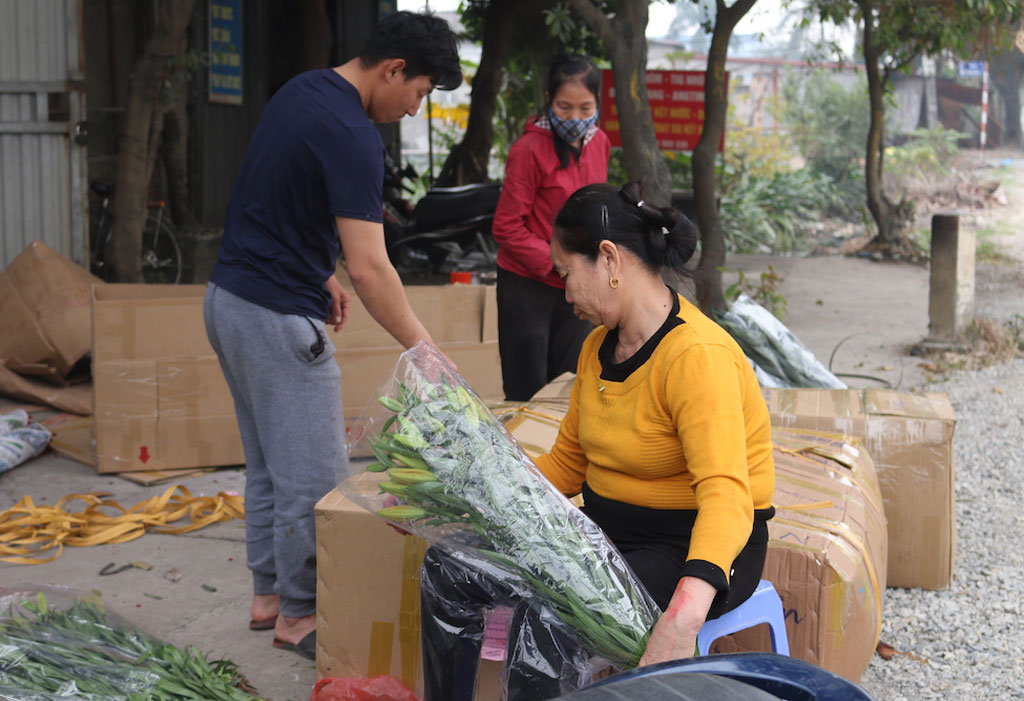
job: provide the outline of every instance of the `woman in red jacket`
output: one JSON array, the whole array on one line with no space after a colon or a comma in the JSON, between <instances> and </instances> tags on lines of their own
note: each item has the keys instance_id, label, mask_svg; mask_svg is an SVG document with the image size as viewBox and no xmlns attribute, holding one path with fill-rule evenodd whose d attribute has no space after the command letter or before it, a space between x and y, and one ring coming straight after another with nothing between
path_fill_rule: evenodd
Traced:
<instances>
[{"instance_id":1,"label":"woman in red jacket","mask_svg":"<svg viewBox=\"0 0 1024 701\"><path fill-rule=\"evenodd\" d=\"M493 221L493 234L499 245L497 288L499 344L506 400L525 401L550 380L564 372L575 370L581 345L592 328L590 323L574 316L572 307L564 301L564 283L551 268L550 243L554 218L569 196L584 185L606 182L610 147L608 136L597 127L601 74L591 60L581 55L562 55L555 59L549 69L546 112L527 121L524 135L510 148L502 192Z\"/></svg>"}]
</instances>

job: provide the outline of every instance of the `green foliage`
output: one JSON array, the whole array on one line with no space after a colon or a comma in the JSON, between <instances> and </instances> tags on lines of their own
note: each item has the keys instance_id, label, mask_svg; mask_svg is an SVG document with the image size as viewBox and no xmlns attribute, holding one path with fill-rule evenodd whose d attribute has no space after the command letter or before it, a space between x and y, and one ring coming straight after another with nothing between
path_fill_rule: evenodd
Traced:
<instances>
[{"instance_id":1,"label":"green foliage","mask_svg":"<svg viewBox=\"0 0 1024 701\"><path fill-rule=\"evenodd\" d=\"M391 393L379 400L392 413L367 441L378 462L367 469L378 474L387 469L387 479L376 484L387 496L377 514L434 540L442 534L450 536L470 563L500 569L502 579L516 590L526 589L591 651L623 668L639 662L656 616L656 606L578 517L576 511L544 479L491 412L450 370L437 350L429 348L417 358L418 348L403 356ZM480 538L460 539L459 534L475 533Z\"/></svg>"},{"instance_id":2,"label":"green foliage","mask_svg":"<svg viewBox=\"0 0 1024 701\"><path fill-rule=\"evenodd\" d=\"M771 178L781 172L792 170L791 163L795 154L790 135L780 130L765 130L760 128L748 126L735 116L734 110L730 106L730 120L725 140L724 160L726 167L738 171L744 171L756 178Z\"/></svg>"},{"instance_id":3,"label":"green foliage","mask_svg":"<svg viewBox=\"0 0 1024 701\"><path fill-rule=\"evenodd\" d=\"M955 130L951 130L940 127L933 129L918 129L911 133L909 139L901 145L890 147L885 150L885 167L891 181L898 183L913 181L929 182L950 172L948 165L958 153L957 143L964 135Z\"/></svg>"},{"instance_id":4,"label":"green foliage","mask_svg":"<svg viewBox=\"0 0 1024 701\"><path fill-rule=\"evenodd\" d=\"M18 609L10 604L6 616L0 617L0 698L38 699L71 698L93 701L124 699L128 701L187 699L215 699L243 701L257 699L234 663L227 660L212 660L192 646L181 649L151 637L117 621L116 617L109 616L99 599L75 600L67 610L53 606L42 591L35 598L18 602Z\"/></svg>"},{"instance_id":5,"label":"green foliage","mask_svg":"<svg viewBox=\"0 0 1024 701\"><path fill-rule=\"evenodd\" d=\"M590 56L600 65L605 52L600 42L587 25L576 18L562 2L527 18L516 29L517 34L522 36L524 40L514 42L505 61L505 76L504 83L496 98L492 157L503 164L512 144L522 135L527 118L542 111L544 105L548 68L553 57L560 53L580 53ZM482 40L484 21L489 0L464 0L460 7L460 17L467 28L467 36L478 41Z\"/></svg>"},{"instance_id":6,"label":"green foliage","mask_svg":"<svg viewBox=\"0 0 1024 701\"><path fill-rule=\"evenodd\" d=\"M693 186L692 169L692 155L684 152L662 152L671 177L671 190L692 190ZM618 186L625 184L629 178L626 170L623 151L621 148L613 148L610 155L608 174L608 183Z\"/></svg>"},{"instance_id":7,"label":"green foliage","mask_svg":"<svg viewBox=\"0 0 1024 701\"><path fill-rule=\"evenodd\" d=\"M594 44L597 40L587 23L578 20L566 4L560 2L551 8L541 11L550 36L570 50L586 53L588 49L593 50Z\"/></svg>"},{"instance_id":8,"label":"green foliage","mask_svg":"<svg viewBox=\"0 0 1024 701\"><path fill-rule=\"evenodd\" d=\"M1006 321L1006 326L1012 338L1018 352L1024 352L1024 315L1016 312L1007 323Z\"/></svg>"},{"instance_id":9,"label":"green foliage","mask_svg":"<svg viewBox=\"0 0 1024 701\"><path fill-rule=\"evenodd\" d=\"M821 217L823 211L835 198L831 181L827 177L808 168L792 171L780 171L769 177L758 177L745 170L737 171L727 167L722 172L721 213L723 235L729 250L744 253L771 251L790 252L797 250L805 232L807 224Z\"/></svg>"},{"instance_id":10,"label":"green foliage","mask_svg":"<svg viewBox=\"0 0 1024 701\"><path fill-rule=\"evenodd\" d=\"M1004 221L990 227L982 227L976 231L976 244L975 253L977 262L998 263L1005 263L1013 260L1001 246L991 239L998 237L1013 236L1015 232L1011 224Z\"/></svg>"},{"instance_id":11,"label":"green foliage","mask_svg":"<svg viewBox=\"0 0 1024 701\"><path fill-rule=\"evenodd\" d=\"M832 198L828 178L809 169L794 170L791 166L794 152L788 135L780 131L766 131L748 126L733 118L728 130L723 165L719 170L722 229L727 248L739 252L775 251L790 252L796 249L802 237L804 224L816 218Z\"/></svg>"},{"instance_id":12,"label":"green foliage","mask_svg":"<svg viewBox=\"0 0 1024 701\"><path fill-rule=\"evenodd\" d=\"M828 178L832 184L827 213L847 219L856 219L864 210L865 194L863 159L870 119L866 82L861 78L851 87L845 87L827 71L815 71L804 76L791 78L783 83L780 100L772 105L775 115L787 128L799 152L811 170Z\"/></svg>"},{"instance_id":13,"label":"green foliage","mask_svg":"<svg viewBox=\"0 0 1024 701\"><path fill-rule=\"evenodd\" d=\"M802 77L792 77L783 82L780 100L775 107L776 117L787 126L794 142L809 167L830 177L838 183L848 174L851 166L863 158L870 118L866 81L860 78L851 88L846 88L827 71L814 71Z\"/></svg>"},{"instance_id":14,"label":"green foliage","mask_svg":"<svg viewBox=\"0 0 1024 701\"><path fill-rule=\"evenodd\" d=\"M612 148L610 153L608 171L607 182L619 188L628 181L628 176L625 165L623 150L620 148Z\"/></svg>"},{"instance_id":15,"label":"green foliage","mask_svg":"<svg viewBox=\"0 0 1024 701\"><path fill-rule=\"evenodd\" d=\"M1019 0L946 0L942 2L921 2L917 0L888 0L870 3L866 0L810 0L807 5L808 12L816 15L823 21L840 25L852 19L862 28L866 17L872 27L872 42L879 51L882 65L890 72L905 67L919 55L936 55L946 50L962 57L979 48L1005 45L1009 43L1024 11ZM870 16L866 12L867 6L872 10Z\"/></svg>"},{"instance_id":16,"label":"green foliage","mask_svg":"<svg viewBox=\"0 0 1024 701\"><path fill-rule=\"evenodd\" d=\"M665 152L665 157L671 178L671 188L674 190L693 190L692 154L684 152Z\"/></svg>"},{"instance_id":17,"label":"green foliage","mask_svg":"<svg viewBox=\"0 0 1024 701\"><path fill-rule=\"evenodd\" d=\"M767 271L761 273L759 277L759 284L754 284L748 280L743 270L734 271L723 267L720 272L729 273L736 273L738 277L737 281L728 287L724 293L725 299L732 304L743 293L768 310L781 321L785 313L787 301L778 288L784 279L775 272L773 266L769 265Z\"/></svg>"}]
</instances>

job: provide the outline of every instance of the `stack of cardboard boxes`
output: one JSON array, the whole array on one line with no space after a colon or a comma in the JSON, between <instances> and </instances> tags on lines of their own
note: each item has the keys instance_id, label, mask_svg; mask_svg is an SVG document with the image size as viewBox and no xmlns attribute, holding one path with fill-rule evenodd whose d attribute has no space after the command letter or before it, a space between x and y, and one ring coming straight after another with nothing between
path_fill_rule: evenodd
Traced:
<instances>
[{"instance_id":1,"label":"stack of cardboard boxes","mask_svg":"<svg viewBox=\"0 0 1024 701\"><path fill-rule=\"evenodd\" d=\"M825 432L858 442L874 461L889 527L888 586L944 589L950 585L955 557L956 541L953 448L955 414L946 394L915 394L885 390L763 389L773 427ZM566 373L539 391L533 400L555 405L568 402L573 376Z\"/></svg>"},{"instance_id":2,"label":"stack of cardboard boxes","mask_svg":"<svg viewBox=\"0 0 1024 701\"><path fill-rule=\"evenodd\" d=\"M956 538L953 449L955 414L945 394L920 395L879 389L861 390L769 389L764 391L774 426L830 432L859 440L875 462L889 528L888 586L945 589L950 585L955 558Z\"/></svg>"},{"instance_id":3,"label":"stack of cardboard boxes","mask_svg":"<svg viewBox=\"0 0 1024 701\"><path fill-rule=\"evenodd\" d=\"M218 466L245 463L230 393L206 336L201 310L205 286L106 285L94 287L92 301L96 447L99 472L118 472ZM476 284L405 288L413 309L439 346L483 397L491 400L502 395L494 289ZM342 372L341 385L346 417L357 417L377 395L377 387L387 376L403 349L372 318L354 295L349 318L341 332L329 331Z\"/></svg>"},{"instance_id":4,"label":"stack of cardboard boxes","mask_svg":"<svg viewBox=\"0 0 1024 701\"><path fill-rule=\"evenodd\" d=\"M769 552L763 578L773 582L783 601L791 654L857 682L873 656L881 628L885 586L947 587L952 573L954 546L952 447L953 412L945 396L872 391L770 390L765 395L772 414L776 469L776 517L769 523ZM418 569L424 546L418 539L399 535L335 491L317 505L320 612L318 674L325 676L357 676L389 673L416 690L422 689L418 629ZM528 455L544 454L554 443L573 381L567 375L544 388L530 405L493 405L496 412ZM714 651L771 650L765 625L716 641ZM479 699L499 698L498 674L501 663L483 660L479 681Z\"/></svg>"}]
</instances>

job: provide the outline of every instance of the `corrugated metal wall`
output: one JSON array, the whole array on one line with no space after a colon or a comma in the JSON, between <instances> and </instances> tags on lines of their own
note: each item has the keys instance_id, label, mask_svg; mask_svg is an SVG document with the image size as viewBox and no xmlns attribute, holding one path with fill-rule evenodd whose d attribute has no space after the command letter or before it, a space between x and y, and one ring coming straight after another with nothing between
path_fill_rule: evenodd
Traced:
<instances>
[{"instance_id":1,"label":"corrugated metal wall","mask_svg":"<svg viewBox=\"0 0 1024 701\"><path fill-rule=\"evenodd\" d=\"M80 264L86 257L85 226L85 170L84 147L75 144L75 127L85 119L80 32L80 0L0 0L0 269L5 266L33 240L40 240Z\"/></svg>"}]
</instances>

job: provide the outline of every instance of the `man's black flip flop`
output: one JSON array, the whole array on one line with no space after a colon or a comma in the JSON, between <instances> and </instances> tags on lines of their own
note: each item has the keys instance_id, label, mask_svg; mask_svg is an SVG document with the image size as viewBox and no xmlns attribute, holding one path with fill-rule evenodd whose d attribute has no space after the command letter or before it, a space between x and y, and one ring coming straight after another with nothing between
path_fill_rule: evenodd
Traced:
<instances>
[{"instance_id":1,"label":"man's black flip flop","mask_svg":"<svg viewBox=\"0 0 1024 701\"><path fill-rule=\"evenodd\" d=\"M315 660L316 650L316 631L314 630L305 636L297 643L291 643L283 641L275 637L273 641L273 645L278 648L295 652L311 660Z\"/></svg>"}]
</instances>

